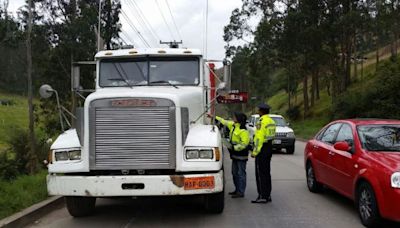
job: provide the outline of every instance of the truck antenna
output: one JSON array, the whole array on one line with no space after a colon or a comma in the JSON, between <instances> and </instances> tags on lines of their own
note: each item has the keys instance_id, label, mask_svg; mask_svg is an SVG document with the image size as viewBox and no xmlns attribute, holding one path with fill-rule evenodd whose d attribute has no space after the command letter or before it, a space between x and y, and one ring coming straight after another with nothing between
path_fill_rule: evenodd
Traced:
<instances>
[{"instance_id":1,"label":"truck antenna","mask_svg":"<svg viewBox=\"0 0 400 228\"><path fill-rule=\"evenodd\" d=\"M176 40L172 41L166 42L160 40L160 44L165 44L169 46L171 48L179 48L179 45L182 44L183 44L183 43L182 39L181 41L174 41Z\"/></svg>"}]
</instances>

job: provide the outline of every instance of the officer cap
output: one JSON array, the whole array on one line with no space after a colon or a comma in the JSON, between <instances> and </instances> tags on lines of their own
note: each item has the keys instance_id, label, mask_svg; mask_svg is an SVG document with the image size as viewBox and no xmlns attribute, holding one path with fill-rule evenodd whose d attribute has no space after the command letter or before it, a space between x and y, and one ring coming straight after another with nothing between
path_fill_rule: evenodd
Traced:
<instances>
[{"instance_id":1,"label":"officer cap","mask_svg":"<svg viewBox=\"0 0 400 228\"><path fill-rule=\"evenodd\" d=\"M268 104L262 103L258 105L258 108L262 110L270 110L271 108Z\"/></svg>"}]
</instances>

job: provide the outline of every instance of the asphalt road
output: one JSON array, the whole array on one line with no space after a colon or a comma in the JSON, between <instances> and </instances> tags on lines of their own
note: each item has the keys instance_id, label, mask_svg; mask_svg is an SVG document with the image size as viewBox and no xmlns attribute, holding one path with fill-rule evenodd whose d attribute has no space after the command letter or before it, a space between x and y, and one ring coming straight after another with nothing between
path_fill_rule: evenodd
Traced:
<instances>
[{"instance_id":1,"label":"asphalt road","mask_svg":"<svg viewBox=\"0 0 400 228\"><path fill-rule=\"evenodd\" d=\"M233 199L226 194L225 209L223 213L218 215L208 214L203 211L200 199L196 199L185 197L171 197L124 199L97 199L96 214L85 218L74 218L70 216L65 208L57 209L28 227L53 227L57 228L72 227L159 227L264 227L282 228L287 227L314 227L333 228L362 227L351 201L329 190L321 194L314 194L309 192L306 185L303 161L303 152L305 144L297 141L295 155L274 154L272 161L272 176L273 180L272 203L261 205L250 204L250 200L257 196L254 172L254 160L250 159L247 166L247 176L248 184L245 198ZM233 189L232 179L230 173L230 161L228 157L225 161L227 184L227 192Z\"/></svg>"}]
</instances>

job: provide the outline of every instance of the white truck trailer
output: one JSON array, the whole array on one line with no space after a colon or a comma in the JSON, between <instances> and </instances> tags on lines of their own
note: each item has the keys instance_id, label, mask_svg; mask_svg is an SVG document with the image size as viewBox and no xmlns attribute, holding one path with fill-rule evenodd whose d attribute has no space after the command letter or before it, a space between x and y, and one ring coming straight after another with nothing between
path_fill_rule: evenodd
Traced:
<instances>
[{"instance_id":1,"label":"white truck trailer","mask_svg":"<svg viewBox=\"0 0 400 228\"><path fill-rule=\"evenodd\" d=\"M96 198L107 197L196 195L204 196L204 205L206 210L217 213L222 212L224 207L224 182L222 141L218 128L213 126L204 114L212 110L216 94L216 77L212 70L213 65L203 60L200 50L174 48L160 49L125 49L99 52L95 57L96 65L96 90L86 98L82 114L78 116L76 127L65 131L57 138L51 147L48 166L47 187L50 195L65 196L67 209L71 215L76 217L89 215L94 211ZM46 93L55 92L47 87ZM225 83L219 83L221 89Z\"/></svg>"}]
</instances>

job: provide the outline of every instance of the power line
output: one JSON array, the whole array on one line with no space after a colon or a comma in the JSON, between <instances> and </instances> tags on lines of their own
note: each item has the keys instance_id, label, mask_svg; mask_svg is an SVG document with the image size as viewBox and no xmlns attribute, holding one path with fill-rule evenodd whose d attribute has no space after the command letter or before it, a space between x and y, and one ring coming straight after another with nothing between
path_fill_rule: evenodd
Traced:
<instances>
[{"instance_id":1,"label":"power line","mask_svg":"<svg viewBox=\"0 0 400 228\"><path fill-rule=\"evenodd\" d=\"M121 9L122 16L123 16L130 26L137 34L138 36L145 46L150 47L150 46L146 40L142 35L139 30L138 30L134 24L129 18L125 12Z\"/></svg>"},{"instance_id":2,"label":"power line","mask_svg":"<svg viewBox=\"0 0 400 228\"><path fill-rule=\"evenodd\" d=\"M148 26L148 29L154 38L156 39L157 43L157 45L160 39L158 35L153 28L147 19L145 15L141 9L136 3L134 0L130 1L130 0L127 1L129 1L134 5L138 12L140 17L144 22L145 25Z\"/></svg>"},{"instance_id":3,"label":"power line","mask_svg":"<svg viewBox=\"0 0 400 228\"><path fill-rule=\"evenodd\" d=\"M167 27L171 36L171 38L175 40L174 36L170 27L168 24L166 19L159 4L157 0L155 0L155 2L157 5L159 11L163 19L163 20Z\"/></svg>"},{"instance_id":4,"label":"power line","mask_svg":"<svg viewBox=\"0 0 400 228\"><path fill-rule=\"evenodd\" d=\"M140 17L135 7L128 1L125 2L128 3L125 5L129 8L126 10L128 11L130 16L133 15L133 19L135 19L136 20L132 20L132 24L136 24L138 26L135 26L139 32L139 28L141 28L144 33L149 33L149 31L147 27L145 26L144 22ZM149 41L153 41L148 43L154 44L154 39L155 40L155 44L157 44L157 40L153 37L151 33L150 32L151 37Z\"/></svg>"},{"instance_id":5,"label":"power line","mask_svg":"<svg viewBox=\"0 0 400 228\"><path fill-rule=\"evenodd\" d=\"M118 38L122 41L123 44L128 45L128 43L121 37Z\"/></svg>"},{"instance_id":6,"label":"power line","mask_svg":"<svg viewBox=\"0 0 400 228\"><path fill-rule=\"evenodd\" d=\"M134 47L137 47L137 45L133 40L132 41L130 37L125 31L121 30L121 34L124 35L126 39L134 45Z\"/></svg>"},{"instance_id":7,"label":"power line","mask_svg":"<svg viewBox=\"0 0 400 228\"><path fill-rule=\"evenodd\" d=\"M165 0L166 3L169 10L169 12L171 16L172 20L178 35L179 39L182 40L182 37L180 33L175 20L172 13L170 6L168 2L168 0Z\"/></svg>"}]
</instances>

